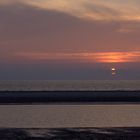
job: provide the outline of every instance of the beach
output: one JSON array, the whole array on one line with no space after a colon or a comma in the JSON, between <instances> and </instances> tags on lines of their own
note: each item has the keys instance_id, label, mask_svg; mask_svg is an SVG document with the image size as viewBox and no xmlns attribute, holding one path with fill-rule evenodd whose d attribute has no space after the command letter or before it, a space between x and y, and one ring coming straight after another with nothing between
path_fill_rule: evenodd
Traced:
<instances>
[{"instance_id":1,"label":"beach","mask_svg":"<svg viewBox=\"0 0 140 140\"><path fill-rule=\"evenodd\" d=\"M106 140L127 139L136 140L140 138L139 133L140 120L139 89L134 87L139 87L139 82L129 81L121 82L122 85L120 90L120 81L116 82L108 81L107 86L101 82L97 82L97 86L95 81L90 81L86 82L81 81L81 87L82 88L78 87L78 82L66 81L57 82L47 81L32 81L25 82L23 81L9 82L0 83L1 90L0 93L0 129L0 139L8 139L6 138L17 140L16 139L34 139L47 140L51 139L56 140L71 139L84 140L93 139ZM104 85L100 89L98 85ZM108 87L112 88L114 90L110 90ZM72 85L76 85L74 89ZM63 82L64 83L64 90L63 87ZM83 88L82 85L86 85Z\"/></svg>"},{"instance_id":2,"label":"beach","mask_svg":"<svg viewBox=\"0 0 140 140\"><path fill-rule=\"evenodd\" d=\"M53 128L55 129L0 129L0 139L3 140L9 140L7 139L14 140L53 140L127 140L139 140L140 138L140 128L69 128L57 129Z\"/></svg>"}]
</instances>

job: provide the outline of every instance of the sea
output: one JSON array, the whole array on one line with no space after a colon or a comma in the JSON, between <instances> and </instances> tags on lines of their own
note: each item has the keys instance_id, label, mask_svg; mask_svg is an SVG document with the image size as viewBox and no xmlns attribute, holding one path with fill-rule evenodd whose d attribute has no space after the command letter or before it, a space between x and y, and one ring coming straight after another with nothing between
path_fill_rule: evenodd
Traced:
<instances>
[{"instance_id":1,"label":"sea","mask_svg":"<svg viewBox=\"0 0 140 140\"><path fill-rule=\"evenodd\" d=\"M101 134L111 134L115 131L116 132L120 131L127 132L133 132L135 129L140 127L140 104L116 104L118 105L111 104L99 105L83 104L78 105L74 104L64 104L58 105L60 104L42 105L28 105L25 104L21 105L0 105L0 133L8 132L11 136L11 130L18 132L19 131L24 130L34 136L43 135L53 130L53 134L64 134L73 131L79 133L83 135L84 130L88 136L88 132L98 132ZM88 91L107 90L111 91L118 90L122 90L126 91L131 90L133 91L140 90L140 81L136 81L132 80L128 81L121 80L121 81L110 80L102 81L101 80L97 81L91 81L93 80L85 81L77 81L79 80L71 81L57 81L59 80L53 81L12 81L0 81L0 91Z\"/></svg>"},{"instance_id":2,"label":"sea","mask_svg":"<svg viewBox=\"0 0 140 140\"><path fill-rule=\"evenodd\" d=\"M12 81L9 80L5 81L0 81L0 91L60 91L74 91L78 90L83 91L81 90L89 91L94 90L92 91L101 90L136 90L140 90L140 80L103 80L66 80L52 80L46 81L48 80L42 80L34 81L28 80L16 81L18 80Z\"/></svg>"}]
</instances>

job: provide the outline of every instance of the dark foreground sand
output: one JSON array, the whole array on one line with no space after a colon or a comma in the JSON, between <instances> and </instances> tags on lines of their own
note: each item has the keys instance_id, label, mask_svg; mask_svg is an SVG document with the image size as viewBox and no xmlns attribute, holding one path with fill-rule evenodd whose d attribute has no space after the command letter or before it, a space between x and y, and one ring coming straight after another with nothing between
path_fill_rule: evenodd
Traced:
<instances>
[{"instance_id":1,"label":"dark foreground sand","mask_svg":"<svg viewBox=\"0 0 140 140\"><path fill-rule=\"evenodd\" d=\"M0 140L140 140L140 128L133 127L130 128L66 128L48 129L15 129L1 128L0 131Z\"/></svg>"}]
</instances>

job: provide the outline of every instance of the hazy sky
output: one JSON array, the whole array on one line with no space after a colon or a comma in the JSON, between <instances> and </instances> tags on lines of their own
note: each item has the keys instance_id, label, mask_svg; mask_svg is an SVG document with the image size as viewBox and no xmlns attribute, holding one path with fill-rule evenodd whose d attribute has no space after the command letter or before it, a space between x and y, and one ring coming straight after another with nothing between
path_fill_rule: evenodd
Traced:
<instances>
[{"instance_id":1,"label":"hazy sky","mask_svg":"<svg viewBox=\"0 0 140 140\"><path fill-rule=\"evenodd\" d=\"M140 0L66 0L0 0L0 79L7 79L11 80L18 79L69 79L133 79L140 79L140 24ZM112 67L116 67L116 75L112 75L110 70Z\"/></svg>"}]
</instances>

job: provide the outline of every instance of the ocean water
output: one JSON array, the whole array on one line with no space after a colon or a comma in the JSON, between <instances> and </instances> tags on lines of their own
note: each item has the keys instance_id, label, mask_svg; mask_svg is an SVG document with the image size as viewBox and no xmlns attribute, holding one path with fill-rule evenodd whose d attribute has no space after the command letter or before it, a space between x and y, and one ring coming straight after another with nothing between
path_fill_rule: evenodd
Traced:
<instances>
[{"instance_id":1,"label":"ocean water","mask_svg":"<svg viewBox=\"0 0 140 140\"><path fill-rule=\"evenodd\" d=\"M134 126L140 127L140 105L133 105L128 105L0 105L0 127L3 128L55 128L86 127L136 127ZM48 90L140 90L140 81L0 81L0 90L13 90L17 91L36 90L36 91L41 90L41 91Z\"/></svg>"},{"instance_id":2,"label":"ocean water","mask_svg":"<svg viewBox=\"0 0 140 140\"><path fill-rule=\"evenodd\" d=\"M108 80L103 80L105 81L100 80L94 81L95 80L83 81L77 81L79 80L71 81L64 81L66 80L60 81L47 81L43 80L45 81L0 81L0 90L3 91L23 91L47 91L64 90L72 90L70 91L78 90L109 90L140 90L140 80L135 81L133 80L126 81L120 80L122 81Z\"/></svg>"}]
</instances>

